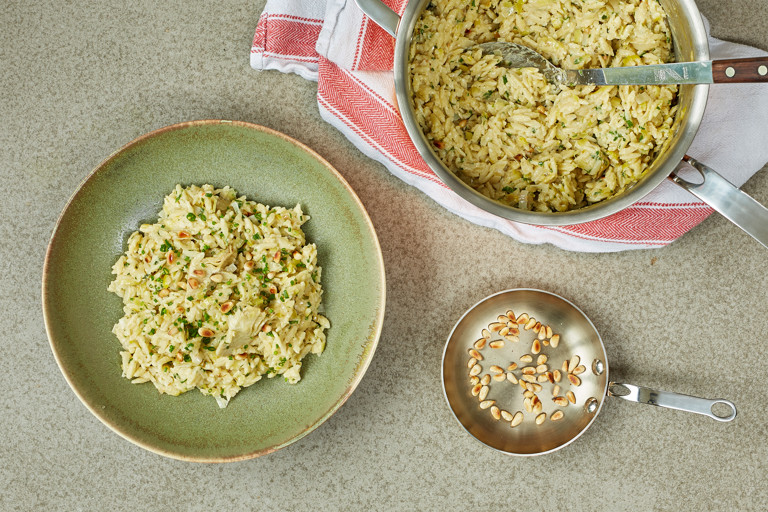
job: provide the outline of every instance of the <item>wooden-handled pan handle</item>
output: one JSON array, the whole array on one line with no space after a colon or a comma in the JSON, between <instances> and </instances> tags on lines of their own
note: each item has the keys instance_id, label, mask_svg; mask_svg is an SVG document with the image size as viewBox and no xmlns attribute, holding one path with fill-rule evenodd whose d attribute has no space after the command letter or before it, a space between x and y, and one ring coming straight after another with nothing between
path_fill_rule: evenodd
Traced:
<instances>
[{"instance_id":1,"label":"wooden-handled pan handle","mask_svg":"<svg viewBox=\"0 0 768 512\"><path fill-rule=\"evenodd\" d=\"M768 57L752 57L754 58L728 59L712 61L713 83L733 83L756 82L768 82Z\"/></svg>"}]
</instances>

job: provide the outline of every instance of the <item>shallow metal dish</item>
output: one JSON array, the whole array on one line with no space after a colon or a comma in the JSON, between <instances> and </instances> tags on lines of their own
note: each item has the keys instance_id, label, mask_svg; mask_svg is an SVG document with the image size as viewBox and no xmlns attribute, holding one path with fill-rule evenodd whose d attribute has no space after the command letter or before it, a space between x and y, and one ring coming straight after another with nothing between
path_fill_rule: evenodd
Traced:
<instances>
[{"instance_id":1,"label":"shallow metal dish","mask_svg":"<svg viewBox=\"0 0 768 512\"><path fill-rule=\"evenodd\" d=\"M532 289L514 289L497 293L482 300L463 315L450 334L443 353L442 370L443 389L449 406L463 428L482 443L508 454L526 456L546 454L564 447L576 440L594 421L601 409L605 396L616 396L627 400L697 413L719 421L732 421L736 415L735 405L725 399L710 400L609 381L608 358L600 335L588 317L572 303L553 293ZM576 403L563 407L557 406L552 402L551 384L547 382L538 394L547 417L543 424L537 426L532 413L524 413L524 421L513 429L508 421L494 419L488 411L480 408L478 398L471 395L467 364L468 350L480 336L481 331L509 309L518 314L527 313L560 335L560 344L555 348L543 346L541 353L548 356L550 369L560 368L563 361L577 355L587 370L580 375L581 385L572 387L563 375L561 396L569 389L575 393ZM529 353L534 335L521 329L520 342L508 342L500 349L485 349L480 352L485 358L480 363L485 374L493 364L506 368L512 362L519 362L519 357ZM513 413L524 410L522 389L509 381L492 382L487 399L496 401L499 407ZM728 413L722 416L712 413L712 406L720 403ZM556 410L563 410L564 416L560 421L551 421L550 416ZM520 377L519 368L514 374Z\"/></svg>"}]
</instances>

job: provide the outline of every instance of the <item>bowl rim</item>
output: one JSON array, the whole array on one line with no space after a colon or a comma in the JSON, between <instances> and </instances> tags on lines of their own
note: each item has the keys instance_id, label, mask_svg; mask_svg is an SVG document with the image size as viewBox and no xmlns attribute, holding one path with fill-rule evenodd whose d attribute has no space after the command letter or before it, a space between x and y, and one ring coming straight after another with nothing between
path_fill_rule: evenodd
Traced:
<instances>
[{"instance_id":1,"label":"bowl rim","mask_svg":"<svg viewBox=\"0 0 768 512\"><path fill-rule=\"evenodd\" d=\"M202 119L177 123L150 131L132 140L113 152L94 168L79 184L58 216L46 249L42 274L42 306L46 335L58 367L70 388L91 413L114 432L128 441L151 452L174 459L191 462L214 463L232 462L254 458L274 452L297 441L316 429L331 417L350 397L366 373L378 345L382 329L386 306L386 277L381 247L375 229L368 213L358 196L343 176L323 157L303 143L281 132L258 124L242 121L215 119ZM168 132L194 127L220 125L229 124L265 133L282 139L307 153L328 170L344 187L360 210L374 244L380 289L379 304L373 324L373 330L368 334L369 345L363 355L352 380L345 391L322 416L295 436L277 445L236 455L222 456L199 456L183 454L152 445L109 421L96 406L88 401L75 384L71 373L62 362L62 355L52 333L51 317L53 306L47 298L49 294L50 267L54 244L60 235L59 230L62 221L86 184L105 167L126 151L146 140Z\"/></svg>"}]
</instances>

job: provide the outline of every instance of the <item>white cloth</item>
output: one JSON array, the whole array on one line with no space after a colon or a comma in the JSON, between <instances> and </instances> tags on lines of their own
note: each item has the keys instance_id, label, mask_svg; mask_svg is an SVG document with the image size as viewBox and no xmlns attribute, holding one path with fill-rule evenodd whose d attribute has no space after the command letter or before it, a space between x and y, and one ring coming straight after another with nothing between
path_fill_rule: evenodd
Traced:
<instances>
[{"instance_id":1,"label":"white cloth","mask_svg":"<svg viewBox=\"0 0 768 512\"><path fill-rule=\"evenodd\" d=\"M712 213L712 209L681 188L666 180L640 201L609 217L584 224L555 227L535 226L512 222L492 215L468 203L446 187L426 165L407 135L396 106L392 68L394 40L360 11L353 0L268 0L257 27L251 54L251 67L261 70L271 69L296 73L307 79L318 81L318 105L322 118L338 129L366 155L382 163L389 171L426 194L447 209L477 224L494 228L524 243L550 243L567 250L589 252L608 252L666 246L694 227ZM763 122L768 116L768 84L729 84L711 86L703 122L687 154L708 165L738 187L768 162L768 133ZM711 59L760 56L768 54L754 48L709 37ZM384 0L399 15L404 9L406 0Z\"/></svg>"}]
</instances>

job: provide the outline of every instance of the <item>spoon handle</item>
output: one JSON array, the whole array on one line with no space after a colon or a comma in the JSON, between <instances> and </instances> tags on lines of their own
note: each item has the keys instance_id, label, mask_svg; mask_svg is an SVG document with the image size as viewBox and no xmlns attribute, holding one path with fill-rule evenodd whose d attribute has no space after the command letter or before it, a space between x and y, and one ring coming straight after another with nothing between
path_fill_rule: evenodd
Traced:
<instances>
[{"instance_id":1,"label":"spoon handle","mask_svg":"<svg viewBox=\"0 0 768 512\"><path fill-rule=\"evenodd\" d=\"M566 70L563 82L569 85L587 84L606 85L650 85L724 83L768 82L768 57L754 57L750 58L674 63L665 64L577 70Z\"/></svg>"},{"instance_id":2,"label":"spoon handle","mask_svg":"<svg viewBox=\"0 0 768 512\"><path fill-rule=\"evenodd\" d=\"M712 61L712 73L714 83L733 83L756 82L768 82L768 57L754 57L752 58L728 59Z\"/></svg>"},{"instance_id":3,"label":"spoon handle","mask_svg":"<svg viewBox=\"0 0 768 512\"><path fill-rule=\"evenodd\" d=\"M562 82L568 85L593 84L598 85L660 85L713 83L712 63L708 61L699 61L697 62L690 62L635 66L573 70L565 70Z\"/></svg>"}]
</instances>

